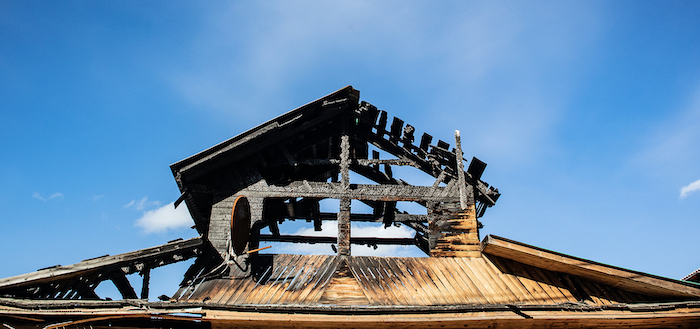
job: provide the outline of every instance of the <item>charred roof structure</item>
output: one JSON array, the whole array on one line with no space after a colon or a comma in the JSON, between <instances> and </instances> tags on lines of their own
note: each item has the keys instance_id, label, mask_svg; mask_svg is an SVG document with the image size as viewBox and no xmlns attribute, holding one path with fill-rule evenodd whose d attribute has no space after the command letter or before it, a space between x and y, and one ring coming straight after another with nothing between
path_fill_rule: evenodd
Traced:
<instances>
[{"instance_id":1,"label":"charred roof structure","mask_svg":"<svg viewBox=\"0 0 700 329\"><path fill-rule=\"evenodd\" d=\"M358 91L349 86L271 120L170 166L181 193L175 204L186 203L200 237L115 256L104 256L67 266L58 266L0 280L0 320L5 326L38 328L121 327L420 327L518 328L522 327L697 328L700 322L700 283L668 279L577 258L492 235L479 239L480 217L499 200L500 192L481 179L487 164L473 157L465 169L459 132L455 133L454 147L427 134L419 134L414 127L361 100ZM149 273L152 268L195 257L176 293L158 302L148 302ZM351 237L352 222L378 222L386 226L404 225L415 230L414 238ZM334 255L261 254L261 246L270 241L333 245ZM352 256L352 245L414 245L429 257L390 257ZM337 237L282 235L279 225L287 220L305 220L317 230L331 223L337 226ZM433 182L430 186L412 185L392 173L397 166L415 167ZM114 283L124 298L120 301L100 300L93 289L106 279ZM125 275L139 272L143 278L140 299ZM398 210L397 203L409 202L426 209L418 214ZM321 202L328 199L337 200L337 211L322 211ZM352 200L361 205L370 212L353 211Z\"/></svg>"}]
</instances>

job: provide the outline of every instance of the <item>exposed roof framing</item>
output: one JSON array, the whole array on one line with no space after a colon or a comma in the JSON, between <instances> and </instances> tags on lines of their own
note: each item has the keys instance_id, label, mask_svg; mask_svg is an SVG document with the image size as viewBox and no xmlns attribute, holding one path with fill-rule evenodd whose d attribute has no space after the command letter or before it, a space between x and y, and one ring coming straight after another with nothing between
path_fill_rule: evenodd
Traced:
<instances>
[{"instance_id":1,"label":"exposed roof framing","mask_svg":"<svg viewBox=\"0 0 700 329\"><path fill-rule=\"evenodd\" d=\"M499 191L480 180L485 164L474 157L467 171L459 170L457 163L457 150L451 149L449 143L442 141L433 142L433 137L426 133L418 138L414 127L398 118L391 119L387 113L364 101L359 102L359 92L349 86L293 110L199 153L170 165L182 195L181 199L186 201L199 232L206 236L213 197L212 190L228 189L251 197L349 198L362 200L371 205L378 201L425 201L433 197L444 201L447 187L437 186L442 182L447 183L458 178L458 171L464 172L467 184L473 186L478 218L499 198ZM381 185L351 186L349 192L338 178L341 167L341 134L349 134L349 169ZM434 187L408 187L404 181L393 177L390 166L412 165L437 179ZM368 152L371 145L392 155L395 159L379 159L379 152ZM267 185L260 185L263 178Z\"/></svg>"},{"instance_id":2,"label":"exposed roof framing","mask_svg":"<svg viewBox=\"0 0 700 329\"><path fill-rule=\"evenodd\" d=\"M202 239L198 237L187 240L180 239L163 245L112 256L107 255L82 261L75 264L64 266L59 265L39 270L31 273L0 279L0 296L6 296L30 298L83 299L95 299L99 297L93 291L102 281L111 280L125 299L139 298L125 275L136 273L143 274L146 289L142 291L142 298L147 296L148 274L151 269L192 258L200 254L202 250Z\"/></svg>"}]
</instances>

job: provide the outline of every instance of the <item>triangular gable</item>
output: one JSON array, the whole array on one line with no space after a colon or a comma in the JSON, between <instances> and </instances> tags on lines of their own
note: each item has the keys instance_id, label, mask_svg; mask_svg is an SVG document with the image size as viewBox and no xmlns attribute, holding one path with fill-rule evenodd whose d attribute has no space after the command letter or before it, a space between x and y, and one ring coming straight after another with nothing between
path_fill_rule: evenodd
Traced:
<instances>
[{"instance_id":1,"label":"triangular gable","mask_svg":"<svg viewBox=\"0 0 700 329\"><path fill-rule=\"evenodd\" d=\"M339 174L338 166L341 156L341 134L349 136L351 159L348 169L380 184L406 186L405 182L391 175L390 165L409 165L417 168L437 179L429 193L444 189L436 187L440 182L448 183L456 179L462 171L457 164L457 149L450 150L450 144L441 140L433 145L433 137L428 134L417 135L414 127L395 117L391 119L387 113L366 102L359 102L359 91L348 86L269 121L206 150L171 165L172 170L182 194L177 203L185 200L194 219L198 231L206 237L212 205L216 200L213 190L237 191L264 180L268 184L283 186L295 182L325 182L330 179L336 179ZM476 191L470 198L477 204L476 215L480 218L486 208L492 206L500 194L497 190L480 180L485 164L474 158L465 174L467 183ZM392 155L395 159L379 159L379 153L368 154L371 145ZM391 225L395 212L386 212L384 222ZM376 209L375 201L367 200ZM448 202L450 197L446 196L441 199Z\"/></svg>"}]
</instances>

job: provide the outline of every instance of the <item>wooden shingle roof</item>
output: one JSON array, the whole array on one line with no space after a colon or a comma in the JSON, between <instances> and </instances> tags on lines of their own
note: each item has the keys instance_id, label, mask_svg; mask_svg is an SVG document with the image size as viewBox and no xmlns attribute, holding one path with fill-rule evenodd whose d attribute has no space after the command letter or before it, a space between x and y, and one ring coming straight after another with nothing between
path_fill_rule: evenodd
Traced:
<instances>
[{"instance_id":1,"label":"wooden shingle roof","mask_svg":"<svg viewBox=\"0 0 700 329\"><path fill-rule=\"evenodd\" d=\"M487 236L482 244L484 257L411 258L407 257L354 257L310 255L260 255L252 262L251 276L240 276L236 272L216 278L202 278L181 289L174 298L178 301L220 305L350 305L358 307L381 306L494 305L520 304L533 305L556 305L564 303L581 303L600 306L605 305L662 302L685 300L700 300L700 285L679 280L668 279L606 265L550 251L494 236Z\"/></svg>"}]
</instances>

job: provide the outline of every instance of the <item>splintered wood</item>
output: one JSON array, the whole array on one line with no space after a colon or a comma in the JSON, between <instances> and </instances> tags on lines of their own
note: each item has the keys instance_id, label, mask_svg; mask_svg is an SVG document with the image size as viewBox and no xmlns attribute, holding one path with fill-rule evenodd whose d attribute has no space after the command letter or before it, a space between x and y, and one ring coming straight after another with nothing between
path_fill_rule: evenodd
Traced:
<instances>
[{"instance_id":1,"label":"splintered wood","mask_svg":"<svg viewBox=\"0 0 700 329\"><path fill-rule=\"evenodd\" d=\"M455 211L455 208L450 208L450 204L442 205L436 212L435 218L430 224L430 229L434 238L434 244L430 250L430 256L437 257L481 257L480 242L474 204L467 204L466 209ZM457 206L453 202L452 207Z\"/></svg>"},{"instance_id":2,"label":"splintered wood","mask_svg":"<svg viewBox=\"0 0 700 329\"><path fill-rule=\"evenodd\" d=\"M257 247L260 240L314 244L317 240L283 234L279 227L284 221L302 219L312 223L315 231L321 231L324 220L337 220L338 234L333 246L339 255L350 256L352 240L350 232L354 221L382 223L386 227L402 222L417 232L412 243L430 256L478 256L478 248L473 247L473 235L478 236L475 220L482 215L485 209L494 205L501 193L480 179L481 171L465 172L460 137L456 135L456 148L451 148L450 143L440 140L434 141L434 137L424 132L418 141L416 127L366 102L359 100L359 91L346 87L264 123L213 147L174 164L171 168L182 194L178 200L184 200L193 215L197 229L223 258L227 257L231 242L230 223L232 200L242 195L250 200L251 224L248 251ZM396 166L411 166L436 179L432 186L414 186L397 176ZM397 202L411 202L429 208L428 204L438 207L427 211L441 214L431 221L430 216L410 214L397 210ZM319 212L319 200L336 199L340 205L336 212ZM354 199L372 208L369 213L352 213L349 206ZM378 245L404 241L378 238ZM365 177L361 183L351 182L351 174ZM390 158L380 160L380 153ZM270 235L260 233L269 228Z\"/></svg>"}]
</instances>

